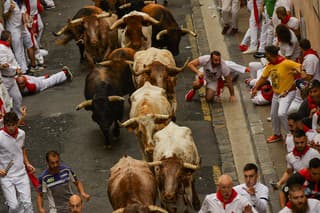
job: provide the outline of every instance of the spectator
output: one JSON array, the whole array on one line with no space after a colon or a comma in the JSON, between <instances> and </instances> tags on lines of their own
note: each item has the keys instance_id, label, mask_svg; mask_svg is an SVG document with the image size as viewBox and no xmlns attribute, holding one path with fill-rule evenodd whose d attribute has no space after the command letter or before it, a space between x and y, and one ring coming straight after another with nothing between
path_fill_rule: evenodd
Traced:
<instances>
[{"instance_id":1,"label":"spectator","mask_svg":"<svg viewBox=\"0 0 320 213\"><path fill-rule=\"evenodd\" d=\"M318 200L314 199L307 199L307 198L304 193L304 189L301 185L297 184L295 184L289 188L289 202L286 207L285 207L278 213L295 213L293 212L305 213L309 212L310 213L314 213L319 212L320 207L320 203Z\"/></svg>"},{"instance_id":2,"label":"spectator","mask_svg":"<svg viewBox=\"0 0 320 213\"><path fill-rule=\"evenodd\" d=\"M303 56L302 63L303 70L301 74L303 79L307 81L310 81L314 79L320 80L320 70L319 57L316 51L313 49L311 47L310 41L306 39L302 39L299 43L302 51Z\"/></svg>"},{"instance_id":3,"label":"spectator","mask_svg":"<svg viewBox=\"0 0 320 213\"><path fill-rule=\"evenodd\" d=\"M40 186L38 191L37 202L37 206L40 213L44 213L45 211L43 204L43 193L46 193L49 203L49 212L68 212L68 205L69 197L73 194L71 190L71 183L74 183L77 189L80 194L85 200L89 200L90 196L84 190L83 184L81 182L77 177L71 168L60 164L60 158L59 154L55 151L49 151L46 155L46 160L49 167L40 175L39 180Z\"/></svg>"},{"instance_id":4,"label":"spectator","mask_svg":"<svg viewBox=\"0 0 320 213\"><path fill-rule=\"evenodd\" d=\"M299 61L301 53L298 40L296 36L293 31L289 29L286 25L281 24L276 27L276 35L278 39L278 45L280 49L279 54L285 57L294 61Z\"/></svg>"},{"instance_id":5,"label":"spectator","mask_svg":"<svg viewBox=\"0 0 320 213\"><path fill-rule=\"evenodd\" d=\"M265 213L267 210L269 191L268 187L267 187L259 182L258 181L258 168L255 164L249 163L250 164L246 164L243 170L244 175L245 183L239 185L234 187L234 188L238 194L242 196L247 198L252 206L260 213Z\"/></svg>"},{"instance_id":6,"label":"spectator","mask_svg":"<svg viewBox=\"0 0 320 213\"><path fill-rule=\"evenodd\" d=\"M295 146L292 152L288 153L286 157L287 165L287 169L284 173L281 178L277 183L277 188L280 188L281 185L284 184L293 173L298 171L309 166L309 161L314 158L320 158L320 155L318 151L312 148L311 149L309 145L307 145L307 138L304 131L302 130L297 130L294 134L294 146Z\"/></svg>"},{"instance_id":7,"label":"spectator","mask_svg":"<svg viewBox=\"0 0 320 213\"><path fill-rule=\"evenodd\" d=\"M221 11L222 15L222 22L224 27L223 28L222 33L223 35L227 33L231 26L231 30L230 34L233 35L237 33L238 31L238 16L240 8L240 0L223 0L221 1L222 5Z\"/></svg>"},{"instance_id":8,"label":"spectator","mask_svg":"<svg viewBox=\"0 0 320 213\"><path fill-rule=\"evenodd\" d=\"M263 74L255 85L252 90L252 98L256 95L259 87L262 86L268 79L270 75L271 79L273 92L273 95L271 109L271 116L272 126L274 134L266 139L268 143L270 143L282 140L281 131L281 124L286 134L289 132L287 118L287 112L291 102L293 100L295 93L295 73L301 69L301 64L286 59L278 54L278 48L274 46L266 46L265 51L266 57L269 62L264 69Z\"/></svg>"},{"instance_id":9,"label":"spectator","mask_svg":"<svg viewBox=\"0 0 320 213\"><path fill-rule=\"evenodd\" d=\"M70 70L67 66L64 66L61 71L50 76L49 75L37 77L32 76L28 75L23 75L16 78L17 83L22 94L23 95L28 95L43 91L48 88L52 87L63 82L72 80L73 76Z\"/></svg>"},{"instance_id":10,"label":"spectator","mask_svg":"<svg viewBox=\"0 0 320 213\"><path fill-rule=\"evenodd\" d=\"M287 11L285 7L281 6L276 9L276 14L278 18L281 22L281 24L286 25L289 29L293 31L297 37L298 39L300 35L300 24L299 20L295 17L290 16L290 15Z\"/></svg>"},{"instance_id":11,"label":"spectator","mask_svg":"<svg viewBox=\"0 0 320 213\"><path fill-rule=\"evenodd\" d=\"M274 28L275 29L280 23L281 25L281 20L277 17L276 10L277 8L283 6L281 7L285 7L286 10L288 15L289 15L293 14L291 12L293 8L292 0L277 0L275 6L272 17L272 24Z\"/></svg>"},{"instance_id":12,"label":"spectator","mask_svg":"<svg viewBox=\"0 0 320 213\"><path fill-rule=\"evenodd\" d=\"M199 212L199 213L216 212L238 212L240 211L244 213L257 212L250 204L250 202L244 197L238 194L232 187L233 187L232 178L228 175L222 175L219 179L217 191L217 193L206 195L205 199L202 204L202 206Z\"/></svg>"},{"instance_id":13,"label":"spectator","mask_svg":"<svg viewBox=\"0 0 320 213\"><path fill-rule=\"evenodd\" d=\"M199 80L193 81L193 89L189 90L185 97L186 101L191 101L194 95L196 90L200 89L202 85L206 82L206 101L213 101L215 96L219 96L224 84L222 77L222 75L225 79L230 93L230 101L232 102L236 100L232 81L232 77L230 73L230 70L226 64L221 58L221 54L217 51L213 51L210 55L205 55L193 60L189 62L188 66L191 70L197 74ZM200 71L197 67L202 66L204 71Z\"/></svg>"},{"instance_id":14,"label":"spectator","mask_svg":"<svg viewBox=\"0 0 320 213\"><path fill-rule=\"evenodd\" d=\"M3 192L8 208L8 212L19 212L32 213L33 211L31 199L31 194L29 178L28 179L27 171L32 173L36 170L30 163L28 157L27 152L24 146L25 142L25 132L18 128L18 121L19 119L15 112L7 112L4 117L4 127L0 131L0 169L0 181ZM19 195L17 198L17 194Z\"/></svg>"},{"instance_id":15,"label":"spectator","mask_svg":"<svg viewBox=\"0 0 320 213\"><path fill-rule=\"evenodd\" d=\"M20 117L21 117L20 106L21 108L22 97L19 91L19 89L14 77L15 77L17 73L18 75L22 75L22 72L19 65L18 64L10 47L10 46L12 39L11 32L4 30L1 35L0 48L0 70L2 77L3 83L5 86L10 96L12 97L13 101L13 111Z\"/></svg>"},{"instance_id":16,"label":"spectator","mask_svg":"<svg viewBox=\"0 0 320 213\"><path fill-rule=\"evenodd\" d=\"M69 206L68 204L71 213L82 213L83 211L84 205L83 207L83 202L80 196L76 194L72 195L69 199Z\"/></svg>"},{"instance_id":17,"label":"spectator","mask_svg":"<svg viewBox=\"0 0 320 213\"><path fill-rule=\"evenodd\" d=\"M289 201L289 188L292 186L297 184L302 185L304 184L304 178L300 175L297 173L296 173L289 177L286 183L282 188L283 189L279 192L280 206L282 208L284 208L287 204Z\"/></svg>"}]
</instances>

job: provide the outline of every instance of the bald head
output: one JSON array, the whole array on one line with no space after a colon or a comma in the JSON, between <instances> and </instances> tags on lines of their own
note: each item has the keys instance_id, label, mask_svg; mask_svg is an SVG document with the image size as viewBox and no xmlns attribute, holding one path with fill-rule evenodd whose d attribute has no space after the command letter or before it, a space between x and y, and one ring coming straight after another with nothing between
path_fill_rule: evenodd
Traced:
<instances>
[{"instance_id":1,"label":"bald head","mask_svg":"<svg viewBox=\"0 0 320 213\"><path fill-rule=\"evenodd\" d=\"M69 199L69 208L71 213L82 213L83 207L83 205L82 200L80 196L76 194L72 195Z\"/></svg>"},{"instance_id":2,"label":"bald head","mask_svg":"<svg viewBox=\"0 0 320 213\"><path fill-rule=\"evenodd\" d=\"M225 175L221 175L218 181L218 189L220 192L222 196L225 201L230 199L231 195L232 195L232 191L233 183L231 176L224 174Z\"/></svg>"}]
</instances>

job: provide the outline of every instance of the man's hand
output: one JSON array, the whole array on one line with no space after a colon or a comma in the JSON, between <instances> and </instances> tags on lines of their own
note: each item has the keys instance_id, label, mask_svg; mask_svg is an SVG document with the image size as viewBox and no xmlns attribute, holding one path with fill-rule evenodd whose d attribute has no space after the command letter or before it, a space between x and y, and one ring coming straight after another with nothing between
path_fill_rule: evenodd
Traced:
<instances>
[{"instance_id":1,"label":"man's hand","mask_svg":"<svg viewBox=\"0 0 320 213\"><path fill-rule=\"evenodd\" d=\"M256 192L254 188L255 187L247 187L249 188L244 188L250 196L254 196Z\"/></svg>"},{"instance_id":2,"label":"man's hand","mask_svg":"<svg viewBox=\"0 0 320 213\"><path fill-rule=\"evenodd\" d=\"M244 207L243 212L244 213L252 213L253 211L252 210L252 206L248 204L248 205Z\"/></svg>"},{"instance_id":3,"label":"man's hand","mask_svg":"<svg viewBox=\"0 0 320 213\"><path fill-rule=\"evenodd\" d=\"M199 72L198 75L199 78L203 78L204 76L205 75L201 72Z\"/></svg>"},{"instance_id":4,"label":"man's hand","mask_svg":"<svg viewBox=\"0 0 320 213\"><path fill-rule=\"evenodd\" d=\"M20 76L23 74L21 68L17 68L16 71L19 77Z\"/></svg>"},{"instance_id":5,"label":"man's hand","mask_svg":"<svg viewBox=\"0 0 320 213\"><path fill-rule=\"evenodd\" d=\"M312 108L314 109L311 109L309 114L309 118L312 118L314 113L315 113L319 110L316 108Z\"/></svg>"},{"instance_id":6,"label":"man's hand","mask_svg":"<svg viewBox=\"0 0 320 213\"><path fill-rule=\"evenodd\" d=\"M253 87L251 91L251 98L255 97L257 93L257 88L255 87Z\"/></svg>"},{"instance_id":7,"label":"man's hand","mask_svg":"<svg viewBox=\"0 0 320 213\"><path fill-rule=\"evenodd\" d=\"M29 163L25 164L26 168L29 173L34 173L35 172L35 168Z\"/></svg>"},{"instance_id":8,"label":"man's hand","mask_svg":"<svg viewBox=\"0 0 320 213\"><path fill-rule=\"evenodd\" d=\"M9 64L7 63L3 63L5 64L1 64L1 69L4 69L9 67Z\"/></svg>"},{"instance_id":9,"label":"man's hand","mask_svg":"<svg viewBox=\"0 0 320 213\"><path fill-rule=\"evenodd\" d=\"M12 1L11 1L9 9L9 11L13 11L14 10L16 6L14 2Z\"/></svg>"},{"instance_id":10,"label":"man's hand","mask_svg":"<svg viewBox=\"0 0 320 213\"><path fill-rule=\"evenodd\" d=\"M39 208L38 211L40 213L45 213L45 209L43 208Z\"/></svg>"},{"instance_id":11,"label":"man's hand","mask_svg":"<svg viewBox=\"0 0 320 213\"><path fill-rule=\"evenodd\" d=\"M22 117L26 117L27 113L27 107L25 106L21 106L20 109L20 111L22 115Z\"/></svg>"},{"instance_id":12,"label":"man's hand","mask_svg":"<svg viewBox=\"0 0 320 213\"><path fill-rule=\"evenodd\" d=\"M0 177L4 177L8 174L7 173L5 170L1 169L0 170Z\"/></svg>"},{"instance_id":13,"label":"man's hand","mask_svg":"<svg viewBox=\"0 0 320 213\"><path fill-rule=\"evenodd\" d=\"M230 102L232 103L236 102L236 96L235 95L231 95L229 99Z\"/></svg>"},{"instance_id":14,"label":"man's hand","mask_svg":"<svg viewBox=\"0 0 320 213\"><path fill-rule=\"evenodd\" d=\"M91 200L90 199L90 195L84 192L80 194L82 195L81 196L87 201Z\"/></svg>"}]
</instances>

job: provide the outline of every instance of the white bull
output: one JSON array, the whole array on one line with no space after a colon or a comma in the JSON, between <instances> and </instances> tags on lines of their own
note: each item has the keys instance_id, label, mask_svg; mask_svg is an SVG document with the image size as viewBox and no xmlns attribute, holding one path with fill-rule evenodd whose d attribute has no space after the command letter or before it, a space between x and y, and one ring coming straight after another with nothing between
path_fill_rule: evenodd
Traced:
<instances>
[{"instance_id":1,"label":"white bull","mask_svg":"<svg viewBox=\"0 0 320 213\"><path fill-rule=\"evenodd\" d=\"M153 138L153 134L157 131L161 129L165 126L172 115L172 111L171 106L169 102L166 97L165 91L161 88L152 85L148 82L145 82L144 86L140 88L133 93L130 98L131 102L130 119L121 125L129 129L133 129L137 138L144 157L146 157L149 161L152 154L154 145Z\"/></svg>"},{"instance_id":2,"label":"white bull","mask_svg":"<svg viewBox=\"0 0 320 213\"><path fill-rule=\"evenodd\" d=\"M154 139L155 145L153 153L153 158L154 162L148 164L155 167L155 172L160 194L160 200L162 205L170 212L187 212L188 207L191 207L197 211L200 207L200 203L195 189L194 182L193 171L200 168L200 159L191 131L188 127L181 127L172 122L170 122L166 127L154 134Z\"/></svg>"}]
</instances>

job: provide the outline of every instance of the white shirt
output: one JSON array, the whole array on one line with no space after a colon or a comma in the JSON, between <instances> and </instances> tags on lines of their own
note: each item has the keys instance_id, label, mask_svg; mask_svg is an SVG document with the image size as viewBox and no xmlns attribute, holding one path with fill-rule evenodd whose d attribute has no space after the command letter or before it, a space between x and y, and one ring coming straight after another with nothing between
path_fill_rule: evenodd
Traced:
<instances>
[{"instance_id":1,"label":"white shirt","mask_svg":"<svg viewBox=\"0 0 320 213\"><path fill-rule=\"evenodd\" d=\"M250 202L244 197L238 194L231 203L227 204L224 210L223 204L217 197L215 192L214 194L210 194L206 196L204 202L203 200L202 206L199 212L200 213L242 213L243 210L245 206L250 205ZM253 207L252 208L253 212L257 212Z\"/></svg>"},{"instance_id":2,"label":"white shirt","mask_svg":"<svg viewBox=\"0 0 320 213\"><path fill-rule=\"evenodd\" d=\"M313 76L313 80L314 79L320 80L320 68L319 59L316 55L312 54L307 54L303 59L303 61L302 66L305 71L306 69L306 73Z\"/></svg>"},{"instance_id":3,"label":"white shirt","mask_svg":"<svg viewBox=\"0 0 320 213\"><path fill-rule=\"evenodd\" d=\"M25 134L24 130L18 129L18 133L17 138L12 137L2 130L0 130L0 168L4 170L12 159L14 163L13 165L9 170L5 178L16 177L27 174L26 173L25 166L23 160L23 154L22 149L24 145L25 138Z\"/></svg>"},{"instance_id":4,"label":"white shirt","mask_svg":"<svg viewBox=\"0 0 320 213\"><path fill-rule=\"evenodd\" d=\"M300 26L300 24L299 20L295 17L293 17L291 16L289 20L286 24L286 26L287 26L291 29L298 30Z\"/></svg>"},{"instance_id":5,"label":"white shirt","mask_svg":"<svg viewBox=\"0 0 320 213\"><path fill-rule=\"evenodd\" d=\"M280 50L279 51L280 55L285 56L285 57L294 61L296 61L296 59L300 57L301 51L300 47L299 46L299 42L295 34L291 29L290 31L291 37L291 41L292 45L290 45L287 43L279 42L279 46Z\"/></svg>"},{"instance_id":6,"label":"white shirt","mask_svg":"<svg viewBox=\"0 0 320 213\"><path fill-rule=\"evenodd\" d=\"M15 30L22 30L22 16L21 11L18 5L13 1L12 1L15 5L15 7L11 14L10 18L5 22L5 28L10 31ZM11 2L11 0L6 0L4 4L4 13L7 13L9 10Z\"/></svg>"},{"instance_id":7,"label":"white shirt","mask_svg":"<svg viewBox=\"0 0 320 213\"><path fill-rule=\"evenodd\" d=\"M309 208L307 212L308 213L319 213L320 211L320 201L317 201L319 200L309 198L308 200L308 204ZM292 213L292 210L290 208L286 207L285 207L278 213Z\"/></svg>"},{"instance_id":8,"label":"white shirt","mask_svg":"<svg viewBox=\"0 0 320 213\"><path fill-rule=\"evenodd\" d=\"M314 158L319 158L320 160L320 155L318 151L312 148L311 148L300 158L299 156L295 156L293 153L293 152L287 154L286 158L287 162L287 167L288 169L292 169L296 172L304 168L308 168L309 164L309 161Z\"/></svg>"},{"instance_id":9,"label":"white shirt","mask_svg":"<svg viewBox=\"0 0 320 213\"><path fill-rule=\"evenodd\" d=\"M7 76L11 76L13 77L16 73L17 68L21 67L19 66L13 53L11 48L6 46L7 45L0 44L0 64L4 64L5 63L9 64L9 67L4 69L1 69L0 67L0 71L3 77Z\"/></svg>"},{"instance_id":10,"label":"white shirt","mask_svg":"<svg viewBox=\"0 0 320 213\"><path fill-rule=\"evenodd\" d=\"M205 80L210 82L215 81L216 81L222 76L227 76L230 74L230 70L224 61L222 59L220 65L216 67L212 67L210 57L212 56L208 55L203 55L205 56L201 56L198 58L201 66L203 67Z\"/></svg>"},{"instance_id":11,"label":"white shirt","mask_svg":"<svg viewBox=\"0 0 320 213\"><path fill-rule=\"evenodd\" d=\"M264 185L258 182L254 187L255 191L255 195L253 196L252 196L244 189L248 188L246 186L246 184L241 184L234 187L234 188L237 192L237 193L246 198L250 202L252 206L256 208L256 210L260 213L265 213L267 209L269 193L269 188Z\"/></svg>"},{"instance_id":12,"label":"white shirt","mask_svg":"<svg viewBox=\"0 0 320 213\"><path fill-rule=\"evenodd\" d=\"M289 153L293 151L295 145L294 144L294 138L292 134L290 133L288 133L286 137L285 144L286 144L287 152ZM315 130L311 129L307 131L306 134L308 141L308 143L309 145L314 138L317 133Z\"/></svg>"}]
</instances>

